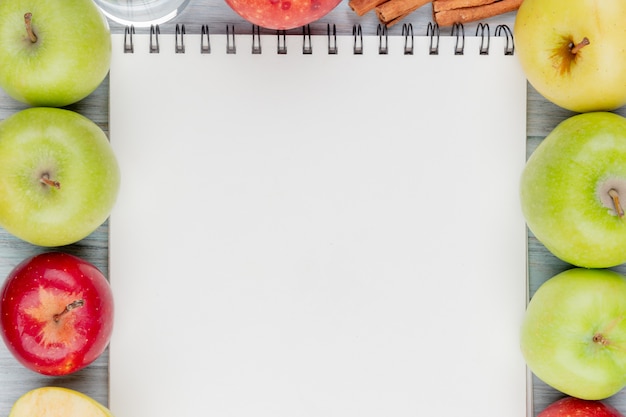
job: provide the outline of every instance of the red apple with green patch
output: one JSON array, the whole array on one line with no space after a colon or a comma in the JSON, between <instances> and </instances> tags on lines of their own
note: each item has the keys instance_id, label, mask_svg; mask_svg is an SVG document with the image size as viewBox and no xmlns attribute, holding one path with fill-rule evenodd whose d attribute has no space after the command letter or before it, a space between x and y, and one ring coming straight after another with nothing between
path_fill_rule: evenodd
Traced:
<instances>
[{"instance_id":1,"label":"red apple with green patch","mask_svg":"<svg viewBox=\"0 0 626 417\"><path fill-rule=\"evenodd\" d=\"M114 310L113 297L108 281L99 269L91 263L76 256L60 252L49 252L27 258L14 268L7 277L0 293L0 333L9 350L19 362L31 370L46 375L65 375L78 371L95 361L104 351L108 345L112 331Z\"/></svg>"},{"instance_id":2,"label":"red apple with green patch","mask_svg":"<svg viewBox=\"0 0 626 417\"><path fill-rule=\"evenodd\" d=\"M334 9L342 0L226 0L227 4L242 17L253 24L269 29L286 30L304 26L321 18Z\"/></svg>"}]
</instances>

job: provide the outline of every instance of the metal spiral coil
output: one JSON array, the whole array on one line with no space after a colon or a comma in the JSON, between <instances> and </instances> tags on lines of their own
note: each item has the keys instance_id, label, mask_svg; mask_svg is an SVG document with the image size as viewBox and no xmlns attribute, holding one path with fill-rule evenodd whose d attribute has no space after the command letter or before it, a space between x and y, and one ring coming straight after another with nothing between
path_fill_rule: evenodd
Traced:
<instances>
[{"instance_id":1,"label":"metal spiral coil","mask_svg":"<svg viewBox=\"0 0 626 417\"><path fill-rule=\"evenodd\" d=\"M492 37L489 25L485 23L479 23L476 29L475 36L480 38L480 45L478 53L482 55L489 55L491 46L490 42ZM440 51L440 32L438 24L429 22L426 31L426 36L429 40L428 55L438 55ZM463 24L458 23L453 25L450 34L454 39L454 55L463 55L465 51L465 30ZM409 23L402 24L403 50L404 55L413 55L415 52L413 24ZM515 48L512 30L506 25L498 25L493 36L504 36L506 40L504 51L504 55L514 55ZM384 25L378 24L376 34L378 41L378 54L385 55L390 54L388 28ZM353 44L352 53L358 56L366 53L363 41L363 31L361 25L357 24L352 27ZM184 24L175 24L175 53L183 55L186 51L185 39L186 33L186 28ZM327 54L332 55L338 54L337 29L335 25L327 24L326 36L328 45ZM159 54L161 47L159 39L161 32L159 25L151 25L149 35L149 53ZM200 36L200 54L212 54L209 25L201 25ZM310 25L302 26L302 54L307 55L313 54L312 31ZM133 25L125 27L124 33L124 53L135 53L135 29ZM234 25L226 25L226 54L237 54L235 29ZM261 35L262 28L253 24L251 54L262 54ZM284 30L276 30L277 48L276 53L282 55L287 54L287 42L288 32Z\"/></svg>"}]
</instances>

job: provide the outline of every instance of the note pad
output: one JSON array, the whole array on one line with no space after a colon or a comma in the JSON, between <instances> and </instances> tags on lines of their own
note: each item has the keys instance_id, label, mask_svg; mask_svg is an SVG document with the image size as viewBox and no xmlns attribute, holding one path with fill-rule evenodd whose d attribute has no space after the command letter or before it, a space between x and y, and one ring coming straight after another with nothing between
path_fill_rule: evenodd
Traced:
<instances>
[{"instance_id":1,"label":"note pad","mask_svg":"<svg viewBox=\"0 0 626 417\"><path fill-rule=\"evenodd\" d=\"M114 34L110 87L110 136L123 173L121 191L110 221L110 277L116 302L116 325L110 347L110 406L115 417L397 417L442 416L521 417L527 414L526 369L517 343L526 301L526 231L518 200L518 182L525 160L526 124L526 81L514 55L505 55L507 37L490 35L487 54L480 54L482 37L380 36L328 36L204 35L187 27L184 53L175 53L178 37L161 34L158 53L150 53L150 36L137 34L132 39L133 53L123 51L130 39Z\"/></svg>"}]
</instances>

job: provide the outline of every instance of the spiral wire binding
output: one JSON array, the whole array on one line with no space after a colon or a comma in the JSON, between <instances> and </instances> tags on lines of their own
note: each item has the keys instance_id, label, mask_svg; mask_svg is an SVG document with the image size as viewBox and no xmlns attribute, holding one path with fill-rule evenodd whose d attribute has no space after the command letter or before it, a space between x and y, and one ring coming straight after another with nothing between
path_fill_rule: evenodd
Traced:
<instances>
[{"instance_id":1,"label":"spiral wire binding","mask_svg":"<svg viewBox=\"0 0 626 417\"><path fill-rule=\"evenodd\" d=\"M151 25L150 30L150 40L149 49L150 53L160 53L159 38L160 30L159 25Z\"/></svg>"},{"instance_id":2,"label":"spiral wire binding","mask_svg":"<svg viewBox=\"0 0 626 417\"><path fill-rule=\"evenodd\" d=\"M179 54L180 53L185 53L184 34L185 36L185 26L183 23L182 25L176 24L175 35L175 53Z\"/></svg>"},{"instance_id":3,"label":"spiral wire binding","mask_svg":"<svg viewBox=\"0 0 626 417\"><path fill-rule=\"evenodd\" d=\"M287 54L286 33L286 30L278 30L277 33L277 52L280 56L281 55Z\"/></svg>"},{"instance_id":4,"label":"spiral wire binding","mask_svg":"<svg viewBox=\"0 0 626 417\"><path fill-rule=\"evenodd\" d=\"M252 43L251 52L253 55L262 53L261 43L260 32L260 27L257 25L253 25L252 28Z\"/></svg>"},{"instance_id":5,"label":"spiral wire binding","mask_svg":"<svg viewBox=\"0 0 626 417\"><path fill-rule=\"evenodd\" d=\"M356 55L362 55L363 53L363 38L361 25L354 25L353 28L353 39L354 37L353 53Z\"/></svg>"},{"instance_id":6,"label":"spiral wire binding","mask_svg":"<svg viewBox=\"0 0 626 417\"><path fill-rule=\"evenodd\" d=\"M440 33L438 24L429 22L427 28L427 34L430 38L429 49L429 55L438 55L439 51L439 43Z\"/></svg>"},{"instance_id":7,"label":"spiral wire binding","mask_svg":"<svg viewBox=\"0 0 626 417\"><path fill-rule=\"evenodd\" d=\"M234 25L228 26L227 24L226 29L226 41L227 39L226 48L226 53L229 54L236 54L235 34Z\"/></svg>"},{"instance_id":8,"label":"spiral wire binding","mask_svg":"<svg viewBox=\"0 0 626 417\"><path fill-rule=\"evenodd\" d=\"M490 30L488 24L479 23L476 32L476 36L480 36L481 40L480 44L479 53L481 55L488 55L490 46Z\"/></svg>"},{"instance_id":9,"label":"spiral wire binding","mask_svg":"<svg viewBox=\"0 0 626 417\"><path fill-rule=\"evenodd\" d=\"M379 24L377 27L377 35L379 39L378 47L378 51L379 55L384 55L388 54L388 31L386 26L384 25Z\"/></svg>"},{"instance_id":10,"label":"spiral wire binding","mask_svg":"<svg viewBox=\"0 0 626 417\"><path fill-rule=\"evenodd\" d=\"M505 55L514 55L514 50L515 50L513 34L510 28L506 25L501 25L496 26L495 35L497 36L501 36L501 32L504 32L504 36L506 36L506 42L504 52Z\"/></svg>"},{"instance_id":11,"label":"spiral wire binding","mask_svg":"<svg viewBox=\"0 0 626 417\"><path fill-rule=\"evenodd\" d=\"M464 44L465 40L464 27L461 23L455 23L452 27L451 35L456 37L454 53L456 55L464 55Z\"/></svg>"},{"instance_id":12,"label":"spiral wire binding","mask_svg":"<svg viewBox=\"0 0 626 417\"><path fill-rule=\"evenodd\" d=\"M479 23L476 30L476 37L480 37L479 55L486 55L490 54L490 43L491 37L489 24ZM427 27L426 35L429 39L429 55L438 55L440 36L439 26L435 23L429 23ZM455 37L454 55L463 55L465 47L465 32L462 24L457 23L452 26L451 36ZM507 25L500 24L496 27L495 36L506 36L504 55L514 55L514 42L513 33ZM404 39L404 55L414 55L414 36L413 27L411 23L402 25L402 35ZM389 54L388 37L388 30L386 26L379 24L377 28L378 46L378 54L383 55ZM353 54L360 55L364 54L363 41L363 34L361 26L357 24L353 26ZM185 41L186 29L184 24L176 24L175 33L175 53L185 53ZM328 55L338 54L336 26L327 23ZM135 30L134 25L124 27L124 53L134 53L134 40ZM234 25L226 25L226 54L236 54L236 39ZM312 54L312 37L310 25L302 27L302 54L308 55ZM201 25L201 32L200 53L210 55L211 51L209 25ZM160 33L159 25L151 25L150 30L150 53L160 53L159 39ZM252 31L252 54L261 54L261 28L253 24ZM287 36L285 30L277 30L277 54L287 54Z\"/></svg>"},{"instance_id":13,"label":"spiral wire binding","mask_svg":"<svg viewBox=\"0 0 626 417\"><path fill-rule=\"evenodd\" d=\"M402 29L402 35L404 38L404 55L413 55L414 47L413 27L411 23L407 24L403 24ZM408 42L410 38L410 43Z\"/></svg>"},{"instance_id":14,"label":"spiral wire binding","mask_svg":"<svg viewBox=\"0 0 626 417\"><path fill-rule=\"evenodd\" d=\"M205 24L201 26L201 39L200 48L201 54L210 54L211 52L210 39L209 30L209 26Z\"/></svg>"},{"instance_id":15,"label":"spiral wire binding","mask_svg":"<svg viewBox=\"0 0 626 417\"><path fill-rule=\"evenodd\" d=\"M332 35L331 32L331 28L330 24L327 24L328 49L328 54L330 55L334 55L338 53L337 41L336 26L337 25L333 24L332 29Z\"/></svg>"},{"instance_id":16,"label":"spiral wire binding","mask_svg":"<svg viewBox=\"0 0 626 417\"><path fill-rule=\"evenodd\" d=\"M307 24L306 26L303 26L303 43L302 52L304 55L308 55L312 54L312 50L311 33L310 25Z\"/></svg>"},{"instance_id":17,"label":"spiral wire binding","mask_svg":"<svg viewBox=\"0 0 626 417\"><path fill-rule=\"evenodd\" d=\"M130 25L132 26L127 26L125 27L124 38L124 53L134 53L133 35L135 34L135 30L134 25Z\"/></svg>"}]
</instances>

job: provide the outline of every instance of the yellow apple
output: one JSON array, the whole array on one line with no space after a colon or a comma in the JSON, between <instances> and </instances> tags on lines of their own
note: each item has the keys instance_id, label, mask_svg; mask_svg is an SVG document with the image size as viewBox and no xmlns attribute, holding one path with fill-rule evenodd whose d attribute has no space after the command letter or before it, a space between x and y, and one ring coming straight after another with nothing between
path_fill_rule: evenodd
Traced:
<instances>
[{"instance_id":1,"label":"yellow apple","mask_svg":"<svg viewBox=\"0 0 626 417\"><path fill-rule=\"evenodd\" d=\"M104 406L95 400L84 394L70 389L58 387L42 387L31 390L19 398L14 404L9 414L9 417L113 417L110 411Z\"/></svg>"},{"instance_id":2,"label":"yellow apple","mask_svg":"<svg viewBox=\"0 0 626 417\"><path fill-rule=\"evenodd\" d=\"M625 55L626 33L626 0L524 0L517 13L514 28L516 54L530 84L544 97L560 107L577 112L612 110L626 104L626 62Z\"/></svg>"}]
</instances>

